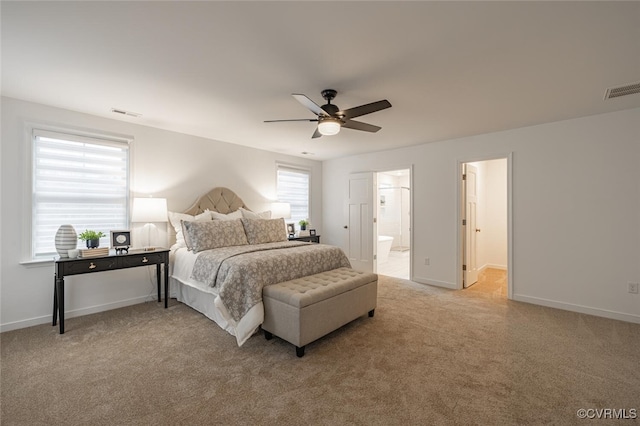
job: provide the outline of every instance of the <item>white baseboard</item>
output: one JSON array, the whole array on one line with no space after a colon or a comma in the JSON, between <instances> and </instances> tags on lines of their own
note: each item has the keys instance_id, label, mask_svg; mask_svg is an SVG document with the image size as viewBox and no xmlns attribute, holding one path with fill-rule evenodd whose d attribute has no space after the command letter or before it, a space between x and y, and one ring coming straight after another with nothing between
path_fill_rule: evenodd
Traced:
<instances>
[{"instance_id":1,"label":"white baseboard","mask_svg":"<svg viewBox=\"0 0 640 426\"><path fill-rule=\"evenodd\" d=\"M152 299L149 295L145 295L131 299L124 300L101 305L93 306L69 311L65 311L65 320L72 318L110 310L146 302L146 301L155 300L156 294ZM17 321L0 325L0 332L15 330L48 323L52 324L52 311L51 314L39 317Z\"/></svg>"},{"instance_id":2,"label":"white baseboard","mask_svg":"<svg viewBox=\"0 0 640 426\"><path fill-rule=\"evenodd\" d=\"M513 295L512 300L559 309L569 311L591 315L628 322L640 324L640 315L630 314L613 311L568 303L555 301L546 299L523 295L517 295Z\"/></svg>"},{"instance_id":3,"label":"white baseboard","mask_svg":"<svg viewBox=\"0 0 640 426\"><path fill-rule=\"evenodd\" d=\"M486 269L490 269L507 270L507 265L487 264L486 264L479 268L480 273Z\"/></svg>"},{"instance_id":4,"label":"white baseboard","mask_svg":"<svg viewBox=\"0 0 640 426\"><path fill-rule=\"evenodd\" d=\"M418 277L414 277L413 276L412 281L423 284L446 288L456 290L457 288L456 284L454 283L440 281L434 280Z\"/></svg>"}]
</instances>

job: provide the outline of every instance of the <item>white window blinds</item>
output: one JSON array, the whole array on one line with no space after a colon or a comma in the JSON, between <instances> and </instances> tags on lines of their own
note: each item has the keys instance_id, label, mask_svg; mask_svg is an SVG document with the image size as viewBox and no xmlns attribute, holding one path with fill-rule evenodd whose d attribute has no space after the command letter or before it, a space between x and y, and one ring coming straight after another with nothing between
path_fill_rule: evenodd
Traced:
<instances>
[{"instance_id":1,"label":"white window blinds","mask_svg":"<svg viewBox=\"0 0 640 426\"><path fill-rule=\"evenodd\" d=\"M278 201L291 203L291 221L297 224L301 220L309 218L310 173L308 170L292 168L283 166L278 166L277 173L277 185Z\"/></svg>"},{"instance_id":2,"label":"white window blinds","mask_svg":"<svg viewBox=\"0 0 640 426\"><path fill-rule=\"evenodd\" d=\"M33 129L33 187L32 210L32 258L36 259L56 254L55 245L55 234L60 225L71 224L78 234L86 229L101 231L107 236L100 240L100 246L109 246L109 231L128 229L129 166L129 147L127 141L122 141L93 138Z\"/></svg>"}]
</instances>

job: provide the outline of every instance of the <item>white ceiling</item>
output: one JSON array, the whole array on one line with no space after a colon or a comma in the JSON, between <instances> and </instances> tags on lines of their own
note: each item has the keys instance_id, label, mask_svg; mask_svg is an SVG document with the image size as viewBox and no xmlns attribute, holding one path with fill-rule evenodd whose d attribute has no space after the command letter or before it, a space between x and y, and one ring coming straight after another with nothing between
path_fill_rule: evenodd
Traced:
<instances>
[{"instance_id":1,"label":"white ceiling","mask_svg":"<svg viewBox=\"0 0 640 426\"><path fill-rule=\"evenodd\" d=\"M110 118L293 155L311 151L317 160L436 141L631 108L640 107L640 94L603 101L604 91L610 87L640 81L640 2L247 2L1 2L2 95ZM345 129L338 135L311 140L315 122L262 123L268 119L314 118L290 93L303 93L322 105L321 90L329 88L339 91L334 103L343 109L387 98L394 107L357 119L383 127L375 134ZM143 117L131 118L111 113L113 107L140 113Z\"/></svg>"}]
</instances>

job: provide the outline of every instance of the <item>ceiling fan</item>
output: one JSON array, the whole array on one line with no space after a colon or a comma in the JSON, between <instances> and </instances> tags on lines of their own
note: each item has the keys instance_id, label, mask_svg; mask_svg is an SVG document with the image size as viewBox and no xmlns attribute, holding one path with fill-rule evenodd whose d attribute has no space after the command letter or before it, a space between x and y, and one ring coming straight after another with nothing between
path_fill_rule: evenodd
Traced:
<instances>
[{"instance_id":1,"label":"ceiling fan","mask_svg":"<svg viewBox=\"0 0 640 426\"><path fill-rule=\"evenodd\" d=\"M379 111L388 108L392 106L389 101L383 100L351 108L345 110L341 110L335 105L330 102L337 96L337 91L332 89L326 89L321 92L322 96L327 102L325 105L320 106L303 94L292 94L293 97L312 112L318 116L314 119L296 119L274 120L266 120L265 122L306 121L319 123L311 138L317 138L323 136L328 136L337 134L342 127L357 130L372 132L377 132L381 127L357 121L351 120L353 118Z\"/></svg>"}]
</instances>

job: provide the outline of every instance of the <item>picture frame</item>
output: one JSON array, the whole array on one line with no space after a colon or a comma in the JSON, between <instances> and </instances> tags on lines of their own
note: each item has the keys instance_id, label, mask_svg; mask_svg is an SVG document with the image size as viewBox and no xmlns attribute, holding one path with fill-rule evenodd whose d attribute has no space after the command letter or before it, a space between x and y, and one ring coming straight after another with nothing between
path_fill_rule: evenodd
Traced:
<instances>
[{"instance_id":1,"label":"picture frame","mask_svg":"<svg viewBox=\"0 0 640 426\"><path fill-rule=\"evenodd\" d=\"M115 249L117 254L128 253L128 250L131 245L131 230L111 230L110 233L110 238L111 248Z\"/></svg>"},{"instance_id":2,"label":"picture frame","mask_svg":"<svg viewBox=\"0 0 640 426\"><path fill-rule=\"evenodd\" d=\"M309 229L310 236L316 236L316 229Z\"/></svg>"},{"instance_id":3,"label":"picture frame","mask_svg":"<svg viewBox=\"0 0 640 426\"><path fill-rule=\"evenodd\" d=\"M289 236L291 236L295 235L295 223L287 223L287 231Z\"/></svg>"}]
</instances>

